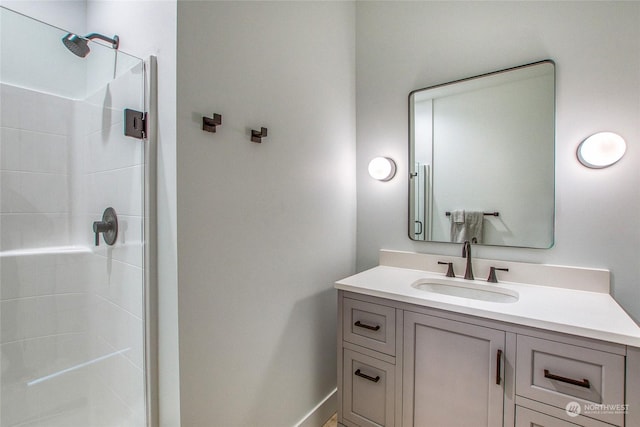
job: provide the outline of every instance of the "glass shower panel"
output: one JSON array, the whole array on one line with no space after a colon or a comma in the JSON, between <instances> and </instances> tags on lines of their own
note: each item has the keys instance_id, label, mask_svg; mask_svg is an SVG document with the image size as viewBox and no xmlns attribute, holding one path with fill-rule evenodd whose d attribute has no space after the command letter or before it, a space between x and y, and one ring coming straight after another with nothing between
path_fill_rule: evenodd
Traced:
<instances>
[{"instance_id":1,"label":"glass shower panel","mask_svg":"<svg viewBox=\"0 0 640 427\"><path fill-rule=\"evenodd\" d=\"M97 42L89 42L90 52L84 59L73 55L61 42L67 32L0 7L0 380L0 426L77 427L146 426L144 320L144 144L139 140L124 136L124 108L144 110L144 61ZM118 215L118 235L114 246L107 245L101 235L97 247L92 226L110 206Z\"/></svg>"}]
</instances>

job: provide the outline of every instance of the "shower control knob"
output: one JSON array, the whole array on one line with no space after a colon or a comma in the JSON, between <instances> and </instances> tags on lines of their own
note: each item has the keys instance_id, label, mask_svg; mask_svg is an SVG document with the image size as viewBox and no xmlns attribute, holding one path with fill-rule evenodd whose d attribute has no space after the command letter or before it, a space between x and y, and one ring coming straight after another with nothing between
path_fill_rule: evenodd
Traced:
<instances>
[{"instance_id":1,"label":"shower control knob","mask_svg":"<svg viewBox=\"0 0 640 427\"><path fill-rule=\"evenodd\" d=\"M95 221L93 224L93 230L95 234L95 246L99 246L99 236L102 232L104 241L109 245L114 245L116 241L118 232L118 224L116 212L112 207L108 207L104 212L101 221Z\"/></svg>"}]
</instances>

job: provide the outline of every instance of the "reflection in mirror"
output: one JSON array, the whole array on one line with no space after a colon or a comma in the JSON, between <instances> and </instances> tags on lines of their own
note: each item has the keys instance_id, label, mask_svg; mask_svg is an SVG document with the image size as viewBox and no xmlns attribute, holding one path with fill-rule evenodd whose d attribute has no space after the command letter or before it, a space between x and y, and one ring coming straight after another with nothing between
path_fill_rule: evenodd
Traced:
<instances>
[{"instance_id":1,"label":"reflection in mirror","mask_svg":"<svg viewBox=\"0 0 640 427\"><path fill-rule=\"evenodd\" d=\"M551 60L536 63L414 91L409 95L409 112L410 122L409 236L414 240L441 242L461 242L468 240L488 245L548 248L553 245L554 227L554 173L555 67Z\"/></svg>"}]
</instances>

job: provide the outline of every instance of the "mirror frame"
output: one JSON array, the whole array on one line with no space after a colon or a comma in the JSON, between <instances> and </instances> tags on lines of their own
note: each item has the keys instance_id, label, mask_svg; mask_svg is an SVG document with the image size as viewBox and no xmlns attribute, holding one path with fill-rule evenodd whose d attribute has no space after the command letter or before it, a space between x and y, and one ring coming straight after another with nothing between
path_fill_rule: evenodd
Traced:
<instances>
[{"instance_id":1,"label":"mirror frame","mask_svg":"<svg viewBox=\"0 0 640 427\"><path fill-rule=\"evenodd\" d=\"M494 76L508 72L526 68L547 63L553 65L553 143L552 147L553 151L552 166L553 175L552 204L553 209L550 227L551 239L549 246L538 246L512 245L488 243L477 243L480 245L487 246L521 248L538 249L550 249L555 245L556 213L556 123L557 102L556 99L557 92L556 65L555 61L549 59L545 59L521 65L507 68L451 81L413 90L408 94L408 169L407 204L408 208L407 217L407 230L409 239L413 242L420 243L440 243L459 244L456 242L451 242L439 240L421 240L413 238L412 226L416 226L411 223L412 215L412 174L414 168L413 164L415 155L415 147L412 123L414 114L413 110L412 99L416 93L427 90L436 89L460 83L463 83L482 78Z\"/></svg>"}]
</instances>

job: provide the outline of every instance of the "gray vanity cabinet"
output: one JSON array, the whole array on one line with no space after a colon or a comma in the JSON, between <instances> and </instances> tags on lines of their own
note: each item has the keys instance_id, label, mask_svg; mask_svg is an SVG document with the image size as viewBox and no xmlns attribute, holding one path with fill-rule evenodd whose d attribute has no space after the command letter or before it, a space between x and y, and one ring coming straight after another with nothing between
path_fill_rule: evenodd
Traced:
<instances>
[{"instance_id":1,"label":"gray vanity cabinet","mask_svg":"<svg viewBox=\"0 0 640 427\"><path fill-rule=\"evenodd\" d=\"M338 422L346 427L615 427L640 427L640 349L619 344L496 321L340 290L338 301Z\"/></svg>"},{"instance_id":2,"label":"gray vanity cabinet","mask_svg":"<svg viewBox=\"0 0 640 427\"><path fill-rule=\"evenodd\" d=\"M493 329L417 313L405 312L404 323L403 422L405 426L492 427L503 427L504 383L502 370L505 338L505 332Z\"/></svg>"}]
</instances>

